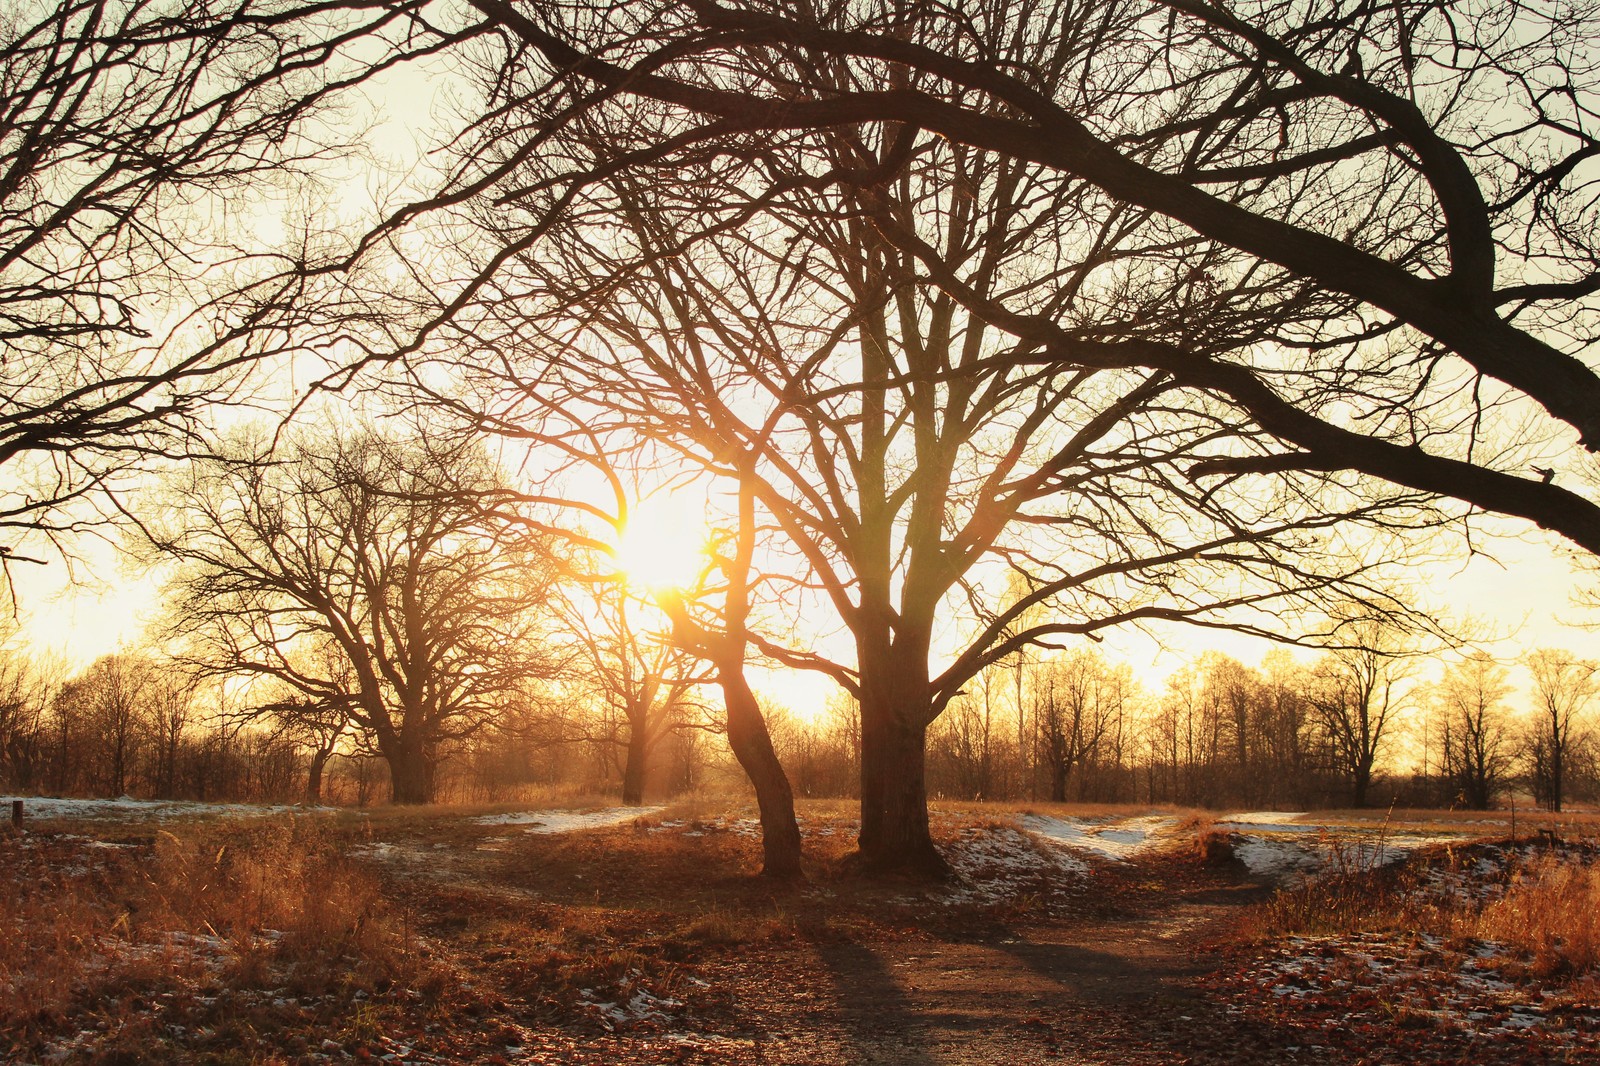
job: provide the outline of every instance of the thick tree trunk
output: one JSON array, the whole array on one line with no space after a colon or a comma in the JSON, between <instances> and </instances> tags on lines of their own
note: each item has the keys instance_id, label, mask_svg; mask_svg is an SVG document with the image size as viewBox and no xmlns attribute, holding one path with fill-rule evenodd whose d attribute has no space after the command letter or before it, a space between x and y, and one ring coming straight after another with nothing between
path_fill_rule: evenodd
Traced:
<instances>
[{"instance_id":1,"label":"thick tree trunk","mask_svg":"<svg viewBox=\"0 0 1600 1066\"><path fill-rule=\"evenodd\" d=\"M1068 764L1064 761L1055 763L1052 767L1051 800L1057 802L1065 802L1067 797L1067 787L1069 775Z\"/></svg>"},{"instance_id":2,"label":"thick tree trunk","mask_svg":"<svg viewBox=\"0 0 1600 1066\"><path fill-rule=\"evenodd\" d=\"M746 680L740 663L719 665L719 682L723 689L727 715L729 745L752 784L756 793L763 833L763 876L780 880L801 879L801 838L795 813L792 789L774 748L758 703Z\"/></svg>"},{"instance_id":3,"label":"thick tree trunk","mask_svg":"<svg viewBox=\"0 0 1600 1066\"><path fill-rule=\"evenodd\" d=\"M642 722L631 722L622 786L622 803L626 806L639 806L643 804L645 780L648 769L650 749L647 725Z\"/></svg>"},{"instance_id":4,"label":"thick tree trunk","mask_svg":"<svg viewBox=\"0 0 1600 1066\"><path fill-rule=\"evenodd\" d=\"M1353 776L1352 785L1352 806L1357 809L1367 807L1367 799L1371 778L1371 765L1357 767Z\"/></svg>"},{"instance_id":5,"label":"thick tree trunk","mask_svg":"<svg viewBox=\"0 0 1600 1066\"><path fill-rule=\"evenodd\" d=\"M431 761L421 745L402 741L382 752L389 766L391 781L391 801L398 805L423 804L432 802L434 795L434 775Z\"/></svg>"},{"instance_id":6,"label":"thick tree trunk","mask_svg":"<svg viewBox=\"0 0 1600 1066\"><path fill-rule=\"evenodd\" d=\"M925 785L926 730L890 705L862 702L862 826L859 844L861 865L868 872L942 878L948 874L948 867L931 841Z\"/></svg>"}]
</instances>

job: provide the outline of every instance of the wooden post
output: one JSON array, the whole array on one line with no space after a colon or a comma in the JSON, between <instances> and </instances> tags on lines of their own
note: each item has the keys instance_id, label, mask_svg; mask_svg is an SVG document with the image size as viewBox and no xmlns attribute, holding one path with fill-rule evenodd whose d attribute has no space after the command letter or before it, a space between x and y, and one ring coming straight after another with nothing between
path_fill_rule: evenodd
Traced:
<instances>
[{"instance_id":1,"label":"wooden post","mask_svg":"<svg viewBox=\"0 0 1600 1066\"><path fill-rule=\"evenodd\" d=\"M24 806L22 799L14 799L11 804L11 824L13 829L18 832L22 831Z\"/></svg>"}]
</instances>

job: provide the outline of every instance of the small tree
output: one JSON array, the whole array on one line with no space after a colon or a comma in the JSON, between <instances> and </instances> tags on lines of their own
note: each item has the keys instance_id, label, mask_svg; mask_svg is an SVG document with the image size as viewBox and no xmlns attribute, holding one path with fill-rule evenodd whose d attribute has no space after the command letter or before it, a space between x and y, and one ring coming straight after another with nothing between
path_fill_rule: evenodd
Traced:
<instances>
[{"instance_id":1,"label":"small tree","mask_svg":"<svg viewBox=\"0 0 1600 1066\"><path fill-rule=\"evenodd\" d=\"M1374 767L1389 739L1399 702L1395 684L1405 675L1405 664L1395 631L1376 621L1360 621L1340 626L1346 646L1330 653L1314 668L1308 698L1316 720L1320 741L1336 773L1345 780L1353 807L1367 805Z\"/></svg>"},{"instance_id":2,"label":"small tree","mask_svg":"<svg viewBox=\"0 0 1600 1066\"><path fill-rule=\"evenodd\" d=\"M1502 701L1512 688L1506 683L1508 672L1484 652L1472 652L1447 670L1435 692L1442 722L1443 768L1461 803L1473 810L1489 808L1510 764L1510 738Z\"/></svg>"},{"instance_id":3,"label":"small tree","mask_svg":"<svg viewBox=\"0 0 1600 1066\"><path fill-rule=\"evenodd\" d=\"M1040 736L1041 760L1048 770L1051 799L1058 802L1067 801L1069 780L1095 753L1120 722L1132 689L1131 674L1126 666L1112 667L1097 653L1080 648L1061 658L1041 661L1033 682L1033 712Z\"/></svg>"},{"instance_id":4,"label":"small tree","mask_svg":"<svg viewBox=\"0 0 1600 1066\"><path fill-rule=\"evenodd\" d=\"M1552 811L1562 811L1569 757L1588 735L1582 717L1600 691L1600 665L1593 661L1576 659L1570 652L1554 649L1539 649L1526 657L1525 662L1534 681L1537 702L1533 716L1533 734L1530 747L1532 756L1531 777L1536 796Z\"/></svg>"}]
</instances>

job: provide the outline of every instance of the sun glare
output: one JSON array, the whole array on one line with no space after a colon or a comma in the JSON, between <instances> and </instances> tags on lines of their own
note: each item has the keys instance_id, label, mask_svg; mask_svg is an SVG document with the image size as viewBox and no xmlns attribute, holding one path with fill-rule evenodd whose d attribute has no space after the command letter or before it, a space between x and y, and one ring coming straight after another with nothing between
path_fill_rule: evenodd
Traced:
<instances>
[{"instance_id":1,"label":"sun glare","mask_svg":"<svg viewBox=\"0 0 1600 1066\"><path fill-rule=\"evenodd\" d=\"M630 584L648 589L681 589L694 584L706 563L708 534L703 506L693 495L685 493L664 493L643 501L634 508L619 541L616 559Z\"/></svg>"}]
</instances>

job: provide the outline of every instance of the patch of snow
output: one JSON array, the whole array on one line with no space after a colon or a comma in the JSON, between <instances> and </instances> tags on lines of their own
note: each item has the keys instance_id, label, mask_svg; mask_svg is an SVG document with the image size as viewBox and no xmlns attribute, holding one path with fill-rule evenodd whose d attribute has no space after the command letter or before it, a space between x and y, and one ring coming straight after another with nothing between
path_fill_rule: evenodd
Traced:
<instances>
[{"instance_id":1,"label":"patch of snow","mask_svg":"<svg viewBox=\"0 0 1600 1066\"><path fill-rule=\"evenodd\" d=\"M1297 841L1250 835L1240 835L1233 844L1234 855L1256 876L1274 878L1318 867L1324 860Z\"/></svg>"},{"instance_id":2,"label":"patch of snow","mask_svg":"<svg viewBox=\"0 0 1600 1066\"><path fill-rule=\"evenodd\" d=\"M1126 861L1137 854L1162 846L1170 841L1171 834L1178 821L1177 817L1158 815L1124 819L1108 823L1072 818L1059 818L1031 814L1020 817L1020 824L1024 830L1057 845L1092 854L1111 861Z\"/></svg>"},{"instance_id":3,"label":"patch of snow","mask_svg":"<svg viewBox=\"0 0 1600 1066\"><path fill-rule=\"evenodd\" d=\"M295 805L266 805L235 803L212 803L170 800L140 800L125 796L114 799L100 799L0 796L0 805L8 809L11 802L20 799L24 805L24 817L44 819L64 818L75 819L132 818L161 820L210 816L233 817L256 817L276 814L332 811L336 808Z\"/></svg>"},{"instance_id":4,"label":"patch of snow","mask_svg":"<svg viewBox=\"0 0 1600 1066\"><path fill-rule=\"evenodd\" d=\"M483 816L470 819L473 824L519 826L525 832L540 834L556 834L609 827L653 814L665 808L656 807L617 807L586 811L556 810L525 811Z\"/></svg>"},{"instance_id":5,"label":"patch of snow","mask_svg":"<svg viewBox=\"0 0 1600 1066\"><path fill-rule=\"evenodd\" d=\"M1315 833L1328 831L1331 827L1329 823L1305 822L1300 820L1308 816L1303 812L1289 812L1257 811L1232 815L1216 822L1217 827L1234 832Z\"/></svg>"},{"instance_id":6,"label":"patch of snow","mask_svg":"<svg viewBox=\"0 0 1600 1066\"><path fill-rule=\"evenodd\" d=\"M626 993L626 998L619 997L615 1000L603 1001L593 989L580 990L580 996L586 1006L598 1014L602 1025L612 1031L632 1028L642 1023L649 1023L659 1026L669 1024L675 1020L673 1012L683 1009L683 1001L666 996L655 995L638 983L639 973L634 971L628 974L620 991Z\"/></svg>"}]
</instances>

